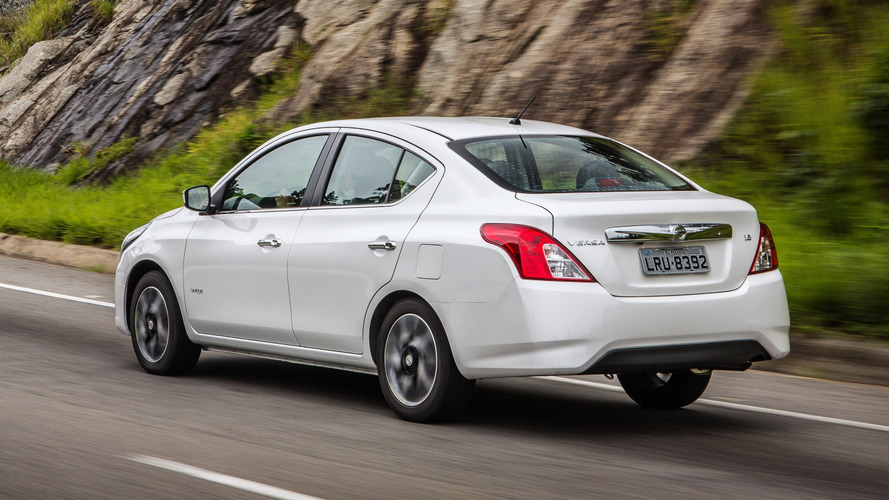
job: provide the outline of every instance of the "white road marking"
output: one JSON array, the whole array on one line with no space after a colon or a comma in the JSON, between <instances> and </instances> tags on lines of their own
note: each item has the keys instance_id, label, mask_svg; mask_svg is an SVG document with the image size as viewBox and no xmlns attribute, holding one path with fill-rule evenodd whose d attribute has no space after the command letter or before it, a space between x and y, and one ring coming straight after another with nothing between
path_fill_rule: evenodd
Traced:
<instances>
[{"instance_id":1,"label":"white road marking","mask_svg":"<svg viewBox=\"0 0 889 500\"><path fill-rule=\"evenodd\" d=\"M728 402L705 399L701 399L694 403L724 408L807 420L856 428L885 432L889 432L889 426L829 417L783 410L760 407ZM621 387L602 383L592 382L562 377L534 377L544 380L549 380L617 392L624 392Z\"/></svg>"},{"instance_id":2,"label":"white road marking","mask_svg":"<svg viewBox=\"0 0 889 500\"><path fill-rule=\"evenodd\" d=\"M840 425L856 428L885 432L889 432L889 426L823 416L768 408L752 406L729 402L710 400L700 400L699 403L719 407L760 413L779 416L802 419L824 423Z\"/></svg>"},{"instance_id":3,"label":"white road marking","mask_svg":"<svg viewBox=\"0 0 889 500\"><path fill-rule=\"evenodd\" d=\"M94 305L114 308L114 304L112 303L85 298L61 294L19 286L2 283L0 283L0 288L3 288L28 293L55 298Z\"/></svg>"},{"instance_id":4,"label":"white road marking","mask_svg":"<svg viewBox=\"0 0 889 500\"><path fill-rule=\"evenodd\" d=\"M195 467L164 459L142 455L124 457L132 461L171 471L223 485L272 498L287 500L310 500L318 498L276 487Z\"/></svg>"},{"instance_id":5,"label":"white road marking","mask_svg":"<svg viewBox=\"0 0 889 500\"><path fill-rule=\"evenodd\" d=\"M533 377L543 380L551 380L560 382L606 390L614 392L624 392L620 386L616 386L603 383L592 382L556 376L541 376L539 377Z\"/></svg>"},{"instance_id":6,"label":"white road marking","mask_svg":"<svg viewBox=\"0 0 889 500\"><path fill-rule=\"evenodd\" d=\"M725 396L718 396L713 399L719 400L738 403L745 402L746 400L742 398L737 398Z\"/></svg>"}]
</instances>

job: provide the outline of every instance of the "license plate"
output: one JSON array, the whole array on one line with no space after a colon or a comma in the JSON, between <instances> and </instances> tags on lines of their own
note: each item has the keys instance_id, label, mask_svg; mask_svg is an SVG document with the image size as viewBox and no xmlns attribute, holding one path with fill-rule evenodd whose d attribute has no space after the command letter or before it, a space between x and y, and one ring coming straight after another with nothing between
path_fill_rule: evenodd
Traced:
<instances>
[{"instance_id":1,"label":"license plate","mask_svg":"<svg viewBox=\"0 0 889 500\"><path fill-rule=\"evenodd\" d=\"M710 263L705 248L700 246L684 247L644 248L639 250L643 272L647 275L663 275L704 273L711 272Z\"/></svg>"}]
</instances>

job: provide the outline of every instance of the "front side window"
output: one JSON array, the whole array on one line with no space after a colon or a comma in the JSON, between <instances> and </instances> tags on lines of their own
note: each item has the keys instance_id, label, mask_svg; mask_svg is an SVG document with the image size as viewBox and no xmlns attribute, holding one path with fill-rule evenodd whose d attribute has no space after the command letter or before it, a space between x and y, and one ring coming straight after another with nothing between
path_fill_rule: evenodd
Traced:
<instances>
[{"instance_id":1,"label":"front side window","mask_svg":"<svg viewBox=\"0 0 889 500\"><path fill-rule=\"evenodd\" d=\"M319 135L296 140L280 146L265 154L236 176L227 186L222 205L222 210L250 210L299 207L304 197L309 179L328 137L327 135Z\"/></svg>"},{"instance_id":2,"label":"front side window","mask_svg":"<svg viewBox=\"0 0 889 500\"><path fill-rule=\"evenodd\" d=\"M433 167L415 155L397 146L378 140L356 136L347 136L344 141L334 166L322 201L323 205L368 205L395 202L408 194L434 172Z\"/></svg>"},{"instance_id":3,"label":"front side window","mask_svg":"<svg viewBox=\"0 0 889 500\"><path fill-rule=\"evenodd\" d=\"M511 189L524 192L574 192L694 190L692 186L664 166L616 142L598 137L543 136L524 136L520 137L498 137L450 142L450 147L502 185Z\"/></svg>"}]
</instances>

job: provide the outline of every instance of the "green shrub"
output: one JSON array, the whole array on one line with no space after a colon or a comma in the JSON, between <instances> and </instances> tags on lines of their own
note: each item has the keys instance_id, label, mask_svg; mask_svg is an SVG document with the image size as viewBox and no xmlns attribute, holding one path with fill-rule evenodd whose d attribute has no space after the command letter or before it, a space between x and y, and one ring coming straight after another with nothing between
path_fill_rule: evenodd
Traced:
<instances>
[{"instance_id":1,"label":"green shrub","mask_svg":"<svg viewBox=\"0 0 889 500\"><path fill-rule=\"evenodd\" d=\"M4 30L0 38L0 68L10 65L25 54L30 46L37 42L49 39L66 25L74 11L76 4L76 0L36 0L24 10L10 14L0 21L0 29Z\"/></svg>"},{"instance_id":2,"label":"green shrub","mask_svg":"<svg viewBox=\"0 0 889 500\"><path fill-rule=\"evenodd\" d=\"M129 231L165 211L181 206L181 193L184 188L200 184L212 184L246 154L273 136L300 123L270 124L262 117L283 98L294 94L298 87L301 68L312 54L309 47L299 44L284 65L284 74L271 82L256 102L226 111L217 123L201 130L193 140L148 162L134 174L119 177L106 186L78 184L91 172L116 160L133 149L137 139L129 138L91 155L89 144L77 143L68 146L74 158L52 174L16 167L0 162L0 231L45 239L116 248ZM388 82L382 88L369 90L365 99L349 98L333 101L328 108L317 109L305 114L302 121L313 122L325 117L405 114L409 101L406 91L397 90Z\"/></svg>"},{"instance_id":3,"label":"green shrub","mask_svg":"<svg viewBox=\"0 0 889 500\"><path fill-rule=\"evenodd\" d=\"M707 188L750 201L773 231L786 284L793 323L797 329L834 330L889 338L889 244L889 111L889 5L839 0L815 0L805 12L792 3L780 3L769 15L780 35L781 51L755 80L750 98L721 138L698 159L680 167ZM181 189L195 184L210 184L262 141L299 123L269 123L261 117L283 98L294 95L299 86L300 70L312 54L308 46L299 45L285 64L285 71L270 83L255 103L226 111L217 123L202 130L192 141L146 163L137 173L120 177L107 186L77 186L90 171L117 158L135 144L126 140L91 157L88 145L72 145L74 158L52 175L0 164L0 231L115 248L130 229L169 209L181 206ZM325 106L306 111L302 123L335 118L405 114L416 94L390 74L379 88L367 89L359 95L329 100Z\"/></svg>"},{"instance_id":4,"label":"green shrub","mask_svg":"<svg viewBox=\"0 0 889 500\"><path fill-rule=\"evenodd\" d=\"M788 292L793 324L804 329L830 329L889 338L889 314L885 313L889 297L889 145L889 6L839 0L819 0L805 13L794 4L782 3L769 13L781 37L781 50L755 81L751 97L717 144L686 168L708 188L750 201L757 207L761 219L772 227Z\"/></svg>"},{"instance_id":5,"label":"green shrub","mask_svg":"<svg viewBox=\"0 0 889 500\"><path fill-rule=\"evenodd\" d=\"M119 2L116 0L91 0L90 5L97 20L102 23L107 23L111 21L113 17L114 9Z\"/></svg>"}]
</instances>

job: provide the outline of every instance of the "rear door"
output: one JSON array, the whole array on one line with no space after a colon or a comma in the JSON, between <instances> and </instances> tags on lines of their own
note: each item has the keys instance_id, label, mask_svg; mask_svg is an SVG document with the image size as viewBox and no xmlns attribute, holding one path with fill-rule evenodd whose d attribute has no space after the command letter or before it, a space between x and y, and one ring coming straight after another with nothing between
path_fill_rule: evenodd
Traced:
<instances>
[{"instance_id":1,"label":"rear door","mask_svg":"<svg viewBox=\"0 0 889 500\"><path fill-rule=\"evenodd\" d=\"M326 176L328 180L317 201L304 215L292 247L289 264L289 276L293 329L302 346L359 354L363 347L363 324L368 305L376 292L391 279L406 236L426 207L441 176L431 162L412 152L411 147L390 137L364 132L363 135L344 135L331 170Z\"/></svg>"}]
</instances>

